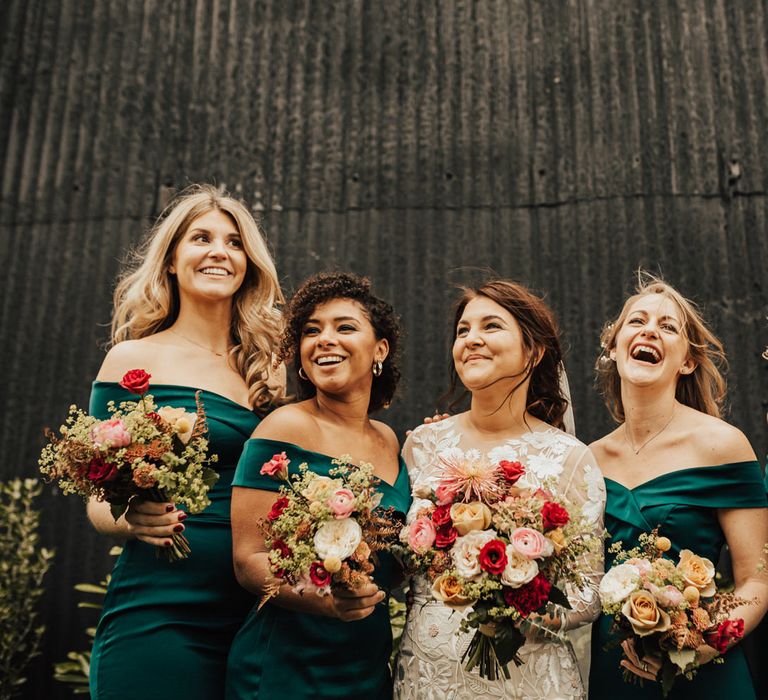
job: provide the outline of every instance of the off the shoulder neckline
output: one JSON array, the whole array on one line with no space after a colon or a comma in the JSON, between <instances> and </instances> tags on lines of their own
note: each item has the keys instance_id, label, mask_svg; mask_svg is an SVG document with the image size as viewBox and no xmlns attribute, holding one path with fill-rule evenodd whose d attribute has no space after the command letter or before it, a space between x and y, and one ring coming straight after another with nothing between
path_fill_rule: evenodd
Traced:
<instances>
[{"instance_id":1,"label":"off the shoulder neckline","mask_svg":"<svg viewBox=\"0 0 768 700\"><path fill-rule=\"evenodd\" d=\"M187 390L193 392L201 391L202 393L217 397L241 409L252 413L253 409L242 404L220 393L198 387L184 385L164 383L151 383L149 387L162 387L176 389ZM120 386L119 382L114 381L94 380L92 386L101 385L108 385L118 387L128 393L124 388ZM150 390L148 393L152 393Z\"/></svg>"},{"instance_id":2,"label":"off the shoulder neckline","mask_svg":"<svg viewBox=\"0 0 768 700\"><path fill-rule=\"evenodd\" d=\"M715 465L704 465L680 468L654 477L632 487L628 487L620 482L609 477L603 476L606 482L610 481L626 491L632 492L645 487L658 481L668 477L681 475L691 471L720 469L726 467L749 465L755 465L759 468L759 462L756 460L746 460L741 462L726 463Z\"/></svg>"},{"instance_id":3,"label":"off the shoulder neckline","mask_svg":"<svg viewBox=\"0 0 768 700\"><path fill-rule=\"evenodd\" d=\"M295 450L306 453L320 456L330 461L338 458L327 454L307 449L293 443L282 440L278 440L267 438L250 438L247 442L257 442L268 443L287 446ZM407 469L404 461L401 455L398 455L398 473L394 482L390 483L378 476L377 477L382 484L394 489L405 473Z\"/></svg>"}]
</instances>

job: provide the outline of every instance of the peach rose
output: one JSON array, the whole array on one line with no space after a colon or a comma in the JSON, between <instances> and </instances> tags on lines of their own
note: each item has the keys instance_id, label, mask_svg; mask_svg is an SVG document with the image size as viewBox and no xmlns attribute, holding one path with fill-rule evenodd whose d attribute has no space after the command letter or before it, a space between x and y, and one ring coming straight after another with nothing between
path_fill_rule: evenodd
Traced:
<instances>
[{"instance_id":1,"label":"peach rose","mask_svg":"<svg viewBox=\"0 0 768 700\"><path fill-rule=\"evenodd\" d=\"M693 586L698 589L702 597L709 597L713 596L716 590L716 586L714 582L715 568L713 564L710 560L694 554L689 550L685 549L680 551L680 560L676 568L687 584Z\"/></svg>"},{"instance_id":2,"label":"peach rose","mask_svg":"<svg viewBox=\"0 0 768 700\"><path fill-rule=\"evenodd\" d=\"M659 608L653 595L649 592L641 590L632 592L622 608L622 613L630 623L635 633L641 636L646 636L656 632L664 632L672 626L670 617L666 612Z\"/></svg>"},{"instance_id":3,"label":"peach rose","mask_svg":"<svg viewBox=\"0 0 768 700\"><path fill-rule=\"evenodd\" d=\"M188 412L183 408L177 407L165 406L157 409L157 414L170 425L179 437L179 438L185 445L191 437L194 426L197 419L196 413L192 412Z\"/></svg>"},{"instance_id":4,"label":"peach rose","mask_svg":"<svg viewBox=\"0 0 768 700\"><path fill-rule=\"evenodd\" d=\"M434 598L450 607L457 608L462 608L472 604L474 600L463 595L463 588L461 583L455 576L443 573L434 582L432 588L432 593Z\"/></svg>"},{"instance_id":5,"label":"peach rose","mask_svg":"<svg viewBox=\"0 0 768 700\"><path fill-rule=\"evenodd\" d=\"M567 545L565 537L562 528L557 528L548 532L547 535L548 539L552 542L555 554L559 554Z\"/></svg>"},{"instance_id":6,"label":"peach rose","mask_svg":"<svg viewBox=\"0 0 768 700\"><path fill-rule=\"evenodd\" d=\"M489 507L481 502L473 502L469 503L457 503L452 505L450 511L451 520L459 535L463 536L472 531L479 530L483 530L490 526L492 516Z\"/></svg>"}]
</instances>

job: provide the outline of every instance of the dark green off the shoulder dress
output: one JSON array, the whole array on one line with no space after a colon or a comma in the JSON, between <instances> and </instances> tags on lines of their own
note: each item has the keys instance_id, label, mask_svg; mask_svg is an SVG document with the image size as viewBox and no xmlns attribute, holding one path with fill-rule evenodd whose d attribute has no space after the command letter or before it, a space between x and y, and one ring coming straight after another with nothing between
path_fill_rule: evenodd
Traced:
<instances>
[{"instance_id":1,"label":"dark green off the shoulder dress","mask_svg":"<svg viewBox=\"0 0 768 700\"><path fill-rule=\"evenodd\" d=\"M764 482L758 462L751 461L715 466L680 469L654 478L630 490L606 477L607 496L605 525L611 537L607 544L621 539L626 549L635 546L640 534L658 526L660 534L671 539L672 549L666 555L677 562L680 550L688 549L717 563L725 539L717 518L717 508L768 508ZM593 629L592 656L589 689L590 700L608 700L614 698L625 700L662 700L661 684L645 682L643 687L622 681L621 648L603 650L610 639L611 618L602 614ZM726 698L754 700L756 696L742 648L738 644L724 655L725 664L706 663L698 672L693 681L677 678L669 700L712 700ZM612 564L610 555L606 553L606 571Z\"/></svg>"},{"instance_id":2,"label":"dark green off the shoulder dress","mask_svg":"<svg viewBox=\"0 0 768 700\"><path fill-rule=\"evenodd\" d=\"M137 540L127 541L114 568L94 643L90 675L90 696L96 700L160 699L215 700L224 696L226 658L232 641L255 599L237 584L233 571L230 519L231 481L244 444L258 423L258 418L251 410L218 394L203 390L202 397L207 416L210 452L218 455L219 461L214 466L221 476L209 493L212 503L203 513L189 516L183 523L192 551L188 559L174 563L156 557L155 547ZM92 389L90 413L99 417L107 417L107 402L131 400L137 398L115 383L96 381ZM152 383L150 390L157 404L195 410L195 388Z\"/></svg>"},{"instance_id":3,"label":"dark green off the shoulder dress","mask_svg":"<svg viewBox=\"0 0 768 700\"><path fill-rule=\"evenodd\" d=\"M306 700L366 698L372 700L391 700L392 690L388 662L391 646L391 632L386 600L368 617L360 621L344 622L333 618L296 612L268 604L259 611L253 610L233 643L228 664L226 697L230 700ZM316 474L327 475L332 466L332 458L288 443L263 439L252 439L247 442L232 485L277 492L280 483L259 473L262 465L276 453L285 452L290 461L289 471L294 474L303 462ZM391 507L405 515L410 503L410 490L406 467L401 459L398 477L393 485L381 481L382 507ZM386 591L390 586L394 561L388 555L384 555L376 572L376 582Z\"/></svg>"}]
</instances>

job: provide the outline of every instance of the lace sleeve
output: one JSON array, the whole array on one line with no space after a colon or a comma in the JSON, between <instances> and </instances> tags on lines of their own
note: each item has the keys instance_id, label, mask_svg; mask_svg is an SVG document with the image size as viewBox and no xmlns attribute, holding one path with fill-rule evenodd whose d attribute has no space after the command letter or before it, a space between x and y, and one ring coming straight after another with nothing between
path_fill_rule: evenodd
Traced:
<instances>
[{"instance_id":1,"label":"lace sleeve","mask_svg":"<svg viewBox=\"0 0 768 700\"><path fill-rule=\"evenodd\" d=\"M423 436L424 428L420 427L415 430L407 437L402 449L401 453L406 465L411 486L412 501L405 521L410 524L415 518L417 512L430 502L417 496L422 488L430 485L424 469L424 463Z\"/></svg>"},{"instance_id":2,"label":"lace sleeve","mask_svg":"<svg viewBox=\"0 0 768 700\"><path fill-rule=\"evenodd\" d=\"M563 473L565 487L561 495L573 508L575 513L580 513L588 521L593 524L596 532L603 533L603 520L606 494L602 475L590 450L586 447L576 447L568 455ZM586 585L579 590L569 585L565 590L573 609L563 611L562 630L571 630L590 623L598 617L601 607L598 592L598 587L604 572L604 550L601 542L594 552L587 552L580 557L579 562L586 576Z\"/></svg>"}]
</instances>

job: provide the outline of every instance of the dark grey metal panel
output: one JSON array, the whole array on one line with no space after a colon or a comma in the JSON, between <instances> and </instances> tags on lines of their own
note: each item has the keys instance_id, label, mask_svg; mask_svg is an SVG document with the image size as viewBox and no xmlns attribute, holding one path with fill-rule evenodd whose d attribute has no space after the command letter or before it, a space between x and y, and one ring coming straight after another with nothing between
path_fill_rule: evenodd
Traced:
<instances>
[{"instance_id":1,"label":"dark grey metal panel","mask_svg":"<svg viewBox=\"0 0 768 700\"><path fill-rule=\"evenodd\" d=\"M628 0L463 1L157 0L7 0L0 4L0 260L5 278L0 310L3 413L0 438L4 458L0 475L34 474L42 427L60 420L70 402L85 403L108 329L110 293L118 264L177 186L211 180L243 196L263 222L287 291L317 269L351 269L368 274L401 313L406 331L403 392L384 417L401 433L432 410L447 381L450 306L456 282L477 279L486 267L544 290L563 327L580 436L589 441L609 428L608 416L591 386L601 324L616 312L638 264L659 271L702 305L731 358L731 414L762 456L768 446L764 426L768 364L759 358L766 341L768 141L768 9L765 3L685 0L657 3ZM48 493L43 538L60 550L44 612L50 631L29 697L55 697L47 677L50 661L82 642L72 631L84 620L68 588L77 580L98 579L108 565L105 543L87 530L80 503Z\"/></svg>"}]
</instances>

